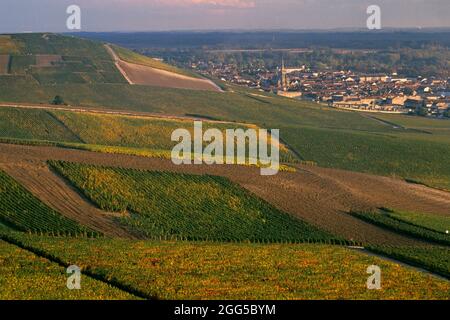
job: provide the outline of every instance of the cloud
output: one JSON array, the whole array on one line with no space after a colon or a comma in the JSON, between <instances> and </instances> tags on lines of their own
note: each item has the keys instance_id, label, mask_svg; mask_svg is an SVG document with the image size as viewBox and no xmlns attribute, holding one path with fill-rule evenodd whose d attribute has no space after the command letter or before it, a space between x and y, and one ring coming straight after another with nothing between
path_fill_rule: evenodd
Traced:
<instances>
[{"instance_id":1,"label":"cloud","mask_svg":"<svg viewBox=\"0 0 450 320\"><path fill-rule=\"evenodd\" d=\"M239 8L243 9L256 7L256 0L117 0L114 2L124 2L129 4L150 5L155 5L177 7L202 6L214 7L231 8Z\"/></svg>"}]
</instances>

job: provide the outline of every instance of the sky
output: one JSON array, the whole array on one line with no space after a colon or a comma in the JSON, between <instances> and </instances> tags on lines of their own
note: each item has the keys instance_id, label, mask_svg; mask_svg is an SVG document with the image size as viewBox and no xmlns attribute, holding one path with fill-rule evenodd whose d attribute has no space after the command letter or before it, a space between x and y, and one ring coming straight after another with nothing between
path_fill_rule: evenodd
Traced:
<instances>
[{"instance_id":1,"label":"sky","mask_svg":"<svg viewBox=\"0 0 450 320\"><path fill-rule=\"evenodd\" d=\"M81 31L93 32L106 31L153 31L176 30L231 30L319 29L365 28L368 15L366 11L369 5L378 5L381 9L382 28L417 28L450 27L450 0L0 0L0 33L29 32L67 32L66 21L69 16L66 12L68 5L78 5L81 9Z\"/></svg>"}]
</instances>

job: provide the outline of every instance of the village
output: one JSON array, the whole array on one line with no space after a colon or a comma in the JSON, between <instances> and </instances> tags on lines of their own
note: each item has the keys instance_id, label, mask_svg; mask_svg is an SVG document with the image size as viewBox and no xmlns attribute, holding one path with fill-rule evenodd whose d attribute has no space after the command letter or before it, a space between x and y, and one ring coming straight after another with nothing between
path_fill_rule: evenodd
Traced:
<instances>
[{"instance_id":1,"label":"village","mask_svg":"<svg viewBox=\"0 0 450 320\"><path fill-rule=\"evenodd\" d=\"M320 71L312 70L306 66L287 68L282 60L281 66L274 70L269 70L262 68L239 70L236 66L220 65L209 65L204 73L217 77L221 80L267 92L272 92L288 98L308 100L326 104L331 107L356 111L413 114L432 117L443 118L450 117L450 79L440 79L433 77L429 78L421 76L411 77L403 77L395 73L389 74L364 74L351 71L334 70Z\"/></svg>"}]
</instances>

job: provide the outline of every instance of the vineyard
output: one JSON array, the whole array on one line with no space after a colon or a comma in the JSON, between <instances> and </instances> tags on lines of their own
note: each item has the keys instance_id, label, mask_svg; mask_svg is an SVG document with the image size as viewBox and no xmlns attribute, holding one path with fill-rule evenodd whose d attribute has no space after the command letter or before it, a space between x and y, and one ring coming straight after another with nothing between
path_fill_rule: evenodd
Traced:
<instances>
[{"instance_id":1,"label":"vineyard","mask_svg":"<svg viewBox=\"0 0 450 320\"><path fill-rule=\"evenodd\" d=\"M25 109L5 108L1 107L0 110L0 137L5 138L40 140L54 141L71 142L81 142L77 136L76 136L62 124L49 112L42 110Z\"/></svg>"},{"instance_id":2,"label":"vineyard","mask_svg":"<svg viewBox=\"0 0 450 320\"><path fill-rule=\"evenodd\" d=\"M444 232L440 232L429 229L425 227L413 224L395 216L391 216L390 214L382 213L372 213L374 212L360 213L352 212L351 214L356 217L363 220L381 227L389 229L395 232L403 234L427 241L433 242L439 244L446 245L450 245L450 235Z\"/></svg>"},{"instance_id":3,"label":"vineyard","mask_svg":"<svg viewBox=\"0 0 450 320\"><path fill-rule=\"evenodd\" d=\"M450 231L450 216L441 216L429 214L414 213L408 212L400 212L391 210L387 212L390 217L398 219L405 222L416 226L425 228L435 232L444 233L448 230Z\"/></svg>"},{"instance_id":4,"label":"vineyard","mask_svg":"<svg viewBox=\"0 0 450 320\"><path fill-rule=\"evenodd\" d=\"M134 117L130 116L58 111L1 107L0 112L0 141L7 143L53 145L109 153L118 153L154 157L170 158L173 147L178 143L171 140L172 131L181 128L187 129L193 137L193 121L159 118ZM203 121L204 131L213 128L220 129L224 135L226 129L241 129L246 130L255 126L242 124L222 123ZM295 162L299 160L281 143L280 148L280 162Z\"/></svg>"},{"instance_id":5,"label":"vineyard","mask_svg":"<svg viewBox=\"0 0 450 320\"><path fill-rule=\"evenodd\" d=\"M111 58L102 44L71 37L66 37L53 34L27 34L16 34L9 37L9 43L11 45L1 48L4 52L11 55L11 78L18 79L27 79L27 81L44 85L67 84L76 83L80 84L89 83L127 83L115 66Z\"/></svg>"},{"instance_id":6,"label":"vineyard","mask_svg":"<svg viewBox=\"0 0 450 320\"><path fill-rule=\"evenodd\" d=\"M120 222L150 238L167 239L177 238L193 240L272 242L317 242L340 243L340 240L277 209L224 178L204 175L202 176L164 172L156 172L94 166L63 162L50 162L51 167L67 179L89 199L103 210L115 212L131 212L131 217L119 218Z\"/></svg>"},{"instance_id":7,"label":"vineyard","mask_svg":"<svg viewBox=\"0 0 450 320\"><path fill-rule=\"evenodd\" d=\"M369 173L378 175L399 177L423 183L440 188L450 190L450 167L446 159L450 159L450 135L443 133L436 133L432 135L425 134L397 133L388 133L340 130L328 128L320 128L304 127L302 128L286 128L281 130L284 134L284 138L295 150L299 150L304 159L316 161L319 166ZM450 129L450 122L446 121L448 125ZM426 140L423 136L427 136Z\"/></svg>"},{"instance_id":8,"label":"vineyard","mask_svg":"<svg viewBox=\"0 0 450 320\"><path fill-rule=\"evenodd\" d=\"M448 247L431 246L422 248L416 247L400 247L378 246L371 247L367 248L371 251L391 257L412 265L429 270L450 279L450 248Z\"/></svg>"},{"instance_id":9,"label":"vineyard","mask_svg":"<svg viewBox=\"0 0 450 320\"><path fill-rule=\"evenodd\" d=\"M11 300L22 299L31 300L42 299L59 300L122 299L135 299L135 297L118 289L96 280L87 277L83 277L82 282L82 290L67 290L66 285L67 277L65 268L58 265L25 250L0 240L0 268L2 277L0 279L0 300Z\"/></svg>"},{"instance_id":10,"label":"vineyard","mask_svg":"<svg viewBox=\"0 0 450 320\"><path fill-rule=\"evenodd\" d=\"M251 91L232 86L232 90L222 93L143 86L132 86L115 81L95 80L94 73L82 69L88 67L107 70L107 74L112 74L110 68L114 68L112 61L102 44L75 38L51 35L45 38L41 35L31 34L12 37L12 41L18 45L21 55L26 58L35 53L59 55L63 57L67 74L79 74L72 72L79 66L78 70L84 74L83 83L66 79L46 79L40 84L30 76L0 76L0 87L8 89L0 91L0 100L10 102L47 103L57 95L64 97L64 101L70 105L79 105L96 108L124 109L182 116L194 114L204 117L228 121L251 123L266 128L279 128L283 139L305 160L313 161L322 166L403 178L409 179L444 189L450 189L450 170L446 160L450 157L449 121L429 122L406 117L380 116L385 121L403 124L413 130L398 128L361 114L335 110L309 102L286 99L271 95L265 95L261 98L251 95ZM31 62L23 61L18 66L26 68ZM133 59L149 59L135 55ZM47 76L44 71L39 70L40 74ZM3 41L11 42L10 36ZM81 56L83 61L75 61ZM28 71L18 70L18 74ZM431 126L439 129L426 129Z\"/></svg>"},{"instance_id":11,"label":"vineyard","mask_svg":"<svg viewBox=\"0 0 450 320\"><path fill-rule=\"evenodd\" d=\"M99 234L80 225L75 222L64 217L57 212L45 205L24 188L5 173L0 170L0 222L5 225L15 230L41 234L46 234L58 236L78 236L97 237Z\"/></svg>"},{"instance_id":12,"label":"vineyard","mask_svg":"<svg viewBox=\"0 0 450 320\"><path fill-rule=\"evenodd\" d=\"M33 247L67 264L75 264L92 274L113 281L121 286L140 293L140 296L166 299L364 299L448 299L450 287L448 282L424 273L404 267L386 260L342 247L322 245L302 244L275 244L197 243L180 241L176 242L130 241L103 238L94 240L78 239L65 239L19 235L17 240L27 246ZM366 290L367 266L376 264L383 270L382 290Z\"/></svg>"}]
</instances>

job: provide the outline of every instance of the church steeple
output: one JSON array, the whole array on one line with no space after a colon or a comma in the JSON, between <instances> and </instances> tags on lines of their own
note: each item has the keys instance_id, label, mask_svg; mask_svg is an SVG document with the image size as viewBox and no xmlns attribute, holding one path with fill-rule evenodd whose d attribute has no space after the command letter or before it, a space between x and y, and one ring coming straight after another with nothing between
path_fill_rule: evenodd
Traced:
<instances>
[{"instance_id":1,"label":"church steeple","mask_svg":"<svg viewBox=\"0 0 450 320\"><path fill-rule=\"evenodd\" d=\"M280 87L283 91L287 91L288 85L287 76L284 59L284 56L282 56L282 63L280 75Z\"/></svg>"}]
</instances>

